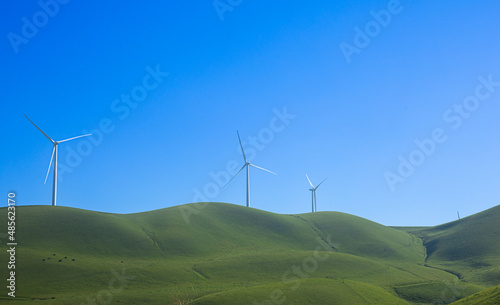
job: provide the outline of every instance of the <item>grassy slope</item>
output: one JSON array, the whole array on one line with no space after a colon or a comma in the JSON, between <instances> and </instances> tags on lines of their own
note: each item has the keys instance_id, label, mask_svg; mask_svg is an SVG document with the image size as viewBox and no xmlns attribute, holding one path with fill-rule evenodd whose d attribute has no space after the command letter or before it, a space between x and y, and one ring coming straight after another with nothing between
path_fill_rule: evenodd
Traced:
<instances>
[{"instance_id":1,"label":"grassy slope","mask_svg":"<svg viewBox=\"0 0 500 305\"><path fill-rule=\"evenodd\" d=\"M500 205L490 209L463 219L431 228L420 230L413 232L423 239L427 250L428 257L427 261L429 265L448 270L457 274L462 278L467 281L485 285L497 285L500 281L500 238L497 237L500 235Z\"/></svg>"},{"instance_id":2,"label":"grassy slope","mask_svg":"<svg viewBox=\"0 0 500 305\"><path fill-rule=\"evenodd\" d=\"M354 216L342 213L328 212L319 213L296 216L308 221L323 234L330 235L332 240L336 243L339 251L364 257L385 259L393 261L414 262L424 262L425 256L422 245L411 235L403 231L397 230Z\"/></svg>"},{"instance_id":3,"label":"grassy slope","mask_svg":"<svg viewBox=\"0 0 500 305\"><path fill-rule=\"evenodd\" d=\"M253 287L249 289L236 289L206 296L196 300L192 305L208 305L231 304L235 305L258 304L288 304L292 305L313 304L345 304L368 305L405 305L409 303L398 298L379 287L372 285L348 280L312 279L306 279L301 282L297 289L292 289L296 286L288 287L282 283L270 285Z\"/></svg>"},{"instance_id":4,"label":"grassy slope","mask_svg":"<svg viewBox=\"0 0 500 305\"><path fill-rule=\"evenodd\" d=\"M325 287L333 287L340 299L350 300L347 287L354 287L374 304L380 299L390 305L396 294L412 300L420 293L425 296L423 300L430 303L440 292L429 288L431 283L443 283L456 281L456 277L440 270L425 267L422 241L406 232L386 227L361 218L345 214L329 212L298 215L280 215L228 204L211 203L189 218L189 224L185 222L180 209L197 207L189 205L136 214L120 215L95 212L63 207L35 206L18 208L17 237L20 243L18 250L18 297L55 298L52 303L57 304L85 302L88 297L95 298L100 292L109 288L113 270L135 276L123 290L112 295L113 301L127 303L172 304L181 300L196 299L200 302L213 302L214 298L222 297L229 300L236 290L239 298L255 299L278 287L286 291L289 302L322 290L318 298L329 296ZM303 278L291 278L296 281L283 281L283 275L295 266L303 268L309 258L309 270ZM318 246L322 250L318 253L329 258L312 266L310 260ZM464 295L479 291L478 287L465 284ZM5 223L6 209L0 210L0 223ZM291 291L297 281L302 283L300 289ZM0 261L7 260L6 253L1 251ZM0 277L5 277L5 268L0 268ZM233 300L223 304L237 304ZM341 280L350 285L340 285ZM322 303L310 296L318 304Z\"/></svg>"},{"instance_id":5,"label":"grassy slope","mask_svg":"<svg viewBox=\"0 0 500 305\"><path fill-rule=\"evenodd\" d=\"M229 204L213 203L208 205L197 214L191 215L187 224L180 211L184 206L164 209L152 212L124 215L123 218L139 225L147 232L151 232L152 237L165 255L206 257L220 254L222 252L229 253L267 250L271 248L285 250L314 248L316 235L305 223L295 218Z\"/></svg>"},{"instance_id":6,"label":"grassy slope","mask_svg":"<svg viewBox=\"0 0 500 305\"><path fill-rule=\"evenodd\" d=\"M468 297L452 303L452 305L495 305L500 304L500 285L490 288L475 294Z\"/></svg>"}]
</instances>

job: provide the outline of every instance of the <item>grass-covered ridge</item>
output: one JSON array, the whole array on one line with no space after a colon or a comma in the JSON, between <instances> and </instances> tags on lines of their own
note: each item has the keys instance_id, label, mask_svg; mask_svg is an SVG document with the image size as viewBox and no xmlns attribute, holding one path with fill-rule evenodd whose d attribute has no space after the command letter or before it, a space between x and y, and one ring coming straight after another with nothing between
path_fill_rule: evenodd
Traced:
<instances>
[{"instance_id":1,"label":"grass-covered ridge","mask_svg":"<svg viewBox=\"0 0 500 305\"><path fill-rule=\"evenodd\" d=\"M495 305L500 304L500 285L487 289L467 297L453 303L451 305Z\"/></svg>"},{"instance_id":2,"label":"grass-covered ridge","mask_svg":"<svg viewBox=\"0 0 500 305\"><path fill-rule=\"evenodd\" d=\"M414 233L422 238L427 249L427 263L432 266L448 270L456 274L463 279L472 282L488 285L497 285L500 281L500 205L490 209L463 219L431 228L415 231Z\"/></svg>"},{"instance_id":3,"label":"grass-covered ridge","mask_svg":"<svg viewBox=\"0 0 500 305\"><path fill-rule=\"evenodd\" d=\"M280 291L287 304L303 304L307 300L316 304L329 304L324 300L335 300L336 304L403 304L417 301L421 304L431 304L436 300L442 300L443 290L458 291L447 303L479 291L488 285L483 280L463 282L443 265L451 261L443 255L450 252L439 248L448 244L442 236L450 238L460 226L430 228L419 231L417 236L404 230L384 226L356 216L335 212L293 215L284 215L223 203L209 203L186 222L178 206L149 212L130 214L110 214L65 207L39 206L21 206L17 208L17 237L19 244L17 253L18 297L12 304L63 304L79 304L109 289L109 283L119 273L129 276L119 293L112 293L113 302L133 304L251 304L268 300L273 292ZM481 224L495 231L495 226L488 223L497 219L489 215L481 215ZM490 252L488 259L498 259L497 247L488 245L482 248ZM437 240L434 251L424 248L424 244ZM0 212L0 223L5 223L7 213L4 207ZM0 276L6 277L6 268L0 268ZM6 252L1 251L0 260L6 261ZM10 299L0 297L2 303L9 304ZM488 213L498 213L498 209L491 209Z\"/></svg>"}]
</instances>

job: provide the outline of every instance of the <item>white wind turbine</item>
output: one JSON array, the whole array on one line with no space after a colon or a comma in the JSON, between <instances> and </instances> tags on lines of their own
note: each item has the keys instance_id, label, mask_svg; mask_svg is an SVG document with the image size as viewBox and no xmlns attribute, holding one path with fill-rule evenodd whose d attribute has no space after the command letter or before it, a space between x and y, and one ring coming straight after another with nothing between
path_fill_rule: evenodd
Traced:
<instances>
[{"instance_id":1,"label":"white wind turbine","mask_svg":"<svg viewBox=\"0 0 500 305\"><path fill-rule=\"evenodd\" d=\"M327 178L326 178L319 184L315 187L314 186L309 178L307 174L306 173L306 177L308 181L311 186L310 192L311 190L312 194L312 212L316 212L316 191L319 187Z\"/></svg>"},{"instance_id":2,"label":"white wind turbine","mask_svg":"<svg viewBox=\"0 0 500 305\"><path fill-rule=\"evenodd\" d=\"M75 139L87 136L89 136L92 134L79 135L81 136L74 137L59 141L55 141L52 139L43 131L32 121L25 115L26 118L44 135L53 143L53 147L52 154L48 169L44 183L45 184L47 180L50 169L52 164L52 160L54 160L53 180L52 201L52 206L56 206L57 190L57 173L58 151L58 144Z\"/></svg>"},{"instance_id":3,"label":"white wind turbine","mask_svg":"<svg viewBox=\"0 0 500 305\"><path fill-rule=\"evenodd\" d=\"M277 175L277 174L273 172L258 166L254 165L247 161L240 137L239 132L237 131L239 142L241 148L245 163L241 169L224 185L224 187L228 184L246 167L247 178L246 197L246 206L250 208L250 203L249 184L249 168L250 166L266 171L275 175Z\"/></svg>"}]
</instances>

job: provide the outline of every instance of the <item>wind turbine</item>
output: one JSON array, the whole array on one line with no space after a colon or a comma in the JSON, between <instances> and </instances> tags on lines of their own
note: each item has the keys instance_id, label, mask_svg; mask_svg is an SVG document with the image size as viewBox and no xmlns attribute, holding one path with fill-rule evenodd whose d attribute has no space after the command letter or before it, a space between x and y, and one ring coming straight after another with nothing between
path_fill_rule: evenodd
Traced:
<instances>
[{"instance_id":1,"label":"wind turbine","mask_svg":"<svg viewBox=\"0 0 500 305\"><path fill-rule=\"evenodd\" d=\"M50 169L52 164L52 160L54 160L53 180L52 201L52 206L56 206L57 190L57 172L58 150L58 144L69 141L75 139L87 136L89 136L92 134L79 135L81 136L74 137L59 141L55 141L51 138L43 131L32 121L25 115L24 115L36 128L52 142L53 146L52 154L48 169L44 183L45 184L47 180Z\"/></svg>"},{"instance_id":2,"label":"wind turbine","mask_svg":"<svg viewBox=\"0 0 500 305\"><path fill-rule=\"evenodd\" d=\"M308 181L311 186L310 192L311 190L312 194L312 212L316 212L316 191L319 187L327 178L326 178L319 184L315 187L314 186L309 178L307 174L306 173L306 177Z\"/></svg>"},{"instance_id":3,"label":"wind turbine","mask_svg":"<svg viewBox=\"0 0 500 305\"><path fill-rule=\"evenodd\" d=\"M247 181L246 188L246 206L250 208L250 204L249 183L249 168L250 166L266 171L275 175L277 175L276 173L250 163L251 162L247 161L238 130L237 133L239 141L245 163L239 171L224 185L224 187L230 183L246 166Z\"/></svg>"}]
</instances>

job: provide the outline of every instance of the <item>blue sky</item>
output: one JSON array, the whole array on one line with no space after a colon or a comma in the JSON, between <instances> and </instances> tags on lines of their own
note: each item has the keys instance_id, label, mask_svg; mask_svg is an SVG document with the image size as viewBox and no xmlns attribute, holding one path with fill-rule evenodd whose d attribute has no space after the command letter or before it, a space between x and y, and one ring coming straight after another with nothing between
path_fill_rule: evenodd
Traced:
<instances>
[{"instance_id":1,"label":"blue sky","mask_svg":"<svg viewBox=\"0 0 500 305\"><path fill-rule=\"evenodd\" d=\"M315 184L328 177L317 193L318 211L339 211L357 215L387 225L434 225L455 220L457 209L465 217L500 203L500 119L500 74L498 1L478 1L471 3L412 1L330 1L326 3L250 1L212 1L123 1L118 5L92 1L50 1L35 3L2 2L4 17L0 21L3 36L0 40L2 99L0 183L4 194L15 190L19 205L50 205L52 183L43 184L53 145L23 117L24 113L56 141L92 131L95 136L59 144L59 177L58 205L125 214L191 203L201 196L210 200L245 205L245 178L243 173L222 190L219 185L229 175L227 169L244 165L236 133L238 129L253 163L276 172L277 176L251 168L251 201L254 208L285 214L309 212L311 201L306 172Z\"/></svg>"}]
</instances>

